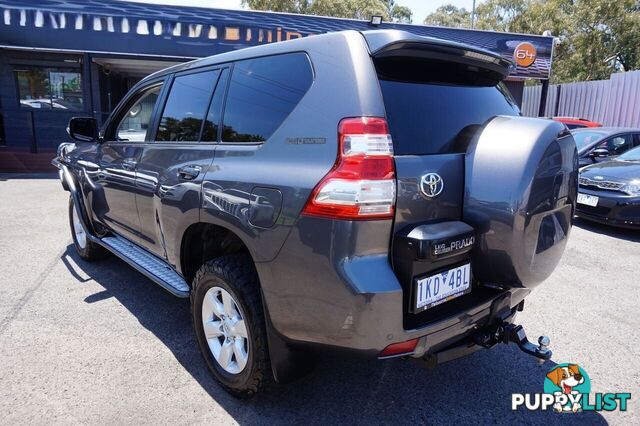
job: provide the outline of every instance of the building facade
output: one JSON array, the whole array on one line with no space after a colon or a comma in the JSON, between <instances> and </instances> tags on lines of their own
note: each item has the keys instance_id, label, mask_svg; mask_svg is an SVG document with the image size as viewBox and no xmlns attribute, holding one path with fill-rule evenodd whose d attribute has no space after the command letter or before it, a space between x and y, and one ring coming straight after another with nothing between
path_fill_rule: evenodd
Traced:
<instances>
[{"instance_id":1,"label":"building facade","mask_svg":"<svg viewBox=\"0 0 640 426\"><path fill-rule=\"evenodd\" d=\"M517 102L521 102L524 82L528 77L548 81L551 64L553 39L549 37L388 23L373 26L366 21L278 13L154 5L106 0L0 0L0 171L22 171L46 169L58 143L68 140L66 124L72 116L92 116L102 123L131 86L145 75L174 64L231 50L307 36L331 31L393 28L474 45L499 53L517 64L509 79L508 85Z\"/></svg>"}]
</instances>

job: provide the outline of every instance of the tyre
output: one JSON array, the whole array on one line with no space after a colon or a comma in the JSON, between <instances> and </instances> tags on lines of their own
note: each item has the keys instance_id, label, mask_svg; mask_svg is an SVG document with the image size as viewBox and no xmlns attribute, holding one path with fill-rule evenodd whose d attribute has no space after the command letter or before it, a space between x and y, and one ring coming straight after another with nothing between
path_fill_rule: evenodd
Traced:
<instances>
[{"instance_id":1,"label":"tyre","mask_svg":"<svg viewBox=\"0 0 640 426\"><path fill-rule=\"evenodd\" d=\"M230 393L241 398L246 398L255 394L273 379L269 358L264 314L257 275L254 265L248 256L240 255L230 255L208 261L201 267L194 278L191 295L193 323L199 347L209 369L222 386Z\"/></svg>"},{"instance_id":2,"label":"tyre","mask_svg":"<svg viewBox=\"0 0 640 426\"><path fill-rule=\"evenodd\" d=\"M69 217L71 233L75 248L79 256L86 261L91 261L100 259L105 257L106 251L103 247L91 241L86 234L76 210L74 207L73 197L69 197Z\"/></svg>"}]
</instances>

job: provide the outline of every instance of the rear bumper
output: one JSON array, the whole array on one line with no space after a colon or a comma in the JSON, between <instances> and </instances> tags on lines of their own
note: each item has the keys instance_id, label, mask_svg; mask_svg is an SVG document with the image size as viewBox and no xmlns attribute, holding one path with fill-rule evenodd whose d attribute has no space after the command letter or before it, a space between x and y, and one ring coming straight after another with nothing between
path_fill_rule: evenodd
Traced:
<instances>
[{"instance_id":1,"label":"rear bumper","mask_svg":"<svg viewBox=\"0 0 640 426\"><path fill-rule=\"evenodd\" d=\"M591 190L580 186L579 192L599 197L598 205L594 207L581 204L576 204L576 214L580 217L589 220L621 227L634 228L640 228L640 197L634 197L625 195L621 193L615 193L611 191L605 191Z\"/></svg>"},{"instance_id":2,"label":"rear bumper","mask_svg":"<svg viewBox=\"0 0 640 426\"><path fill-rule=\"evenodd\" d=\"M328 346L356 351L376 356L390 344L421 338L413 356L418 357L439 351L469 336L489 320L493 301L501 297L507 297L510 308L514 309L530 291L525 289L515 289L487 294L475 303L453 310L422 326L411 329L404 329L403 290L391 267L388 256L388 221L348 222L340 223L303 217L293 230L276 259L271 262L257 264L265 301L275 331L289 343ZM370 250L357 257L342 251L354 251L365 243Z\"/></svg>"}]
</instances>

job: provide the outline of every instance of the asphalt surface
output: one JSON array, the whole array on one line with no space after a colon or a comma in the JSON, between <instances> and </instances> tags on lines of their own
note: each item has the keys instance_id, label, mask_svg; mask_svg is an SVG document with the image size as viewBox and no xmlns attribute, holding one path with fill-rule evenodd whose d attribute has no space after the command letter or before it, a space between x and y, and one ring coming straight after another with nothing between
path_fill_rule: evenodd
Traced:
<instances>
[{"instance_id":1,"label":"asphalt surface","mask_svg":"<svg viewBox=\"0 0 640 426\"><path fill-rule=\"evenodd\" d=\"M312 374L292 384L277 387L249 401L238 401L224 392L210 376L194 342L188 302L175 298L114 257L95 263L82 262L74 252L69 232L66 194L55 179L28 179L0 175L0 424L154 423L265 424L497 423L501 424L584 423L640 424L640 314L640 233L581 223L574 228L562 262L556 272L527 299L525 310L518 318L532 339L543 333L550 336L554 362L577 362L590 374L593 392L632 392L627 412L560 414L549 412L511 411L511 393L541 392L544 378L552 363L540 366L512 345L485 350L430 370L404 360L379 361L324 354Z\"/></svg>"}]
</instances>

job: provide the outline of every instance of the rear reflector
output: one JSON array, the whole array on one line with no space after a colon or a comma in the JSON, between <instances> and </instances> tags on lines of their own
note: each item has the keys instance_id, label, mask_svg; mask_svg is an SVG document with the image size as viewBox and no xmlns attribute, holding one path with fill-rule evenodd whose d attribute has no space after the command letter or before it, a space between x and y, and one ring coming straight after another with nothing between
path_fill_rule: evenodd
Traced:
<instances>
[{"instance_id":1,"label":"rear reflector","mask_svg":"<svg viewBox=\"0 0 640 426\"><path fill-rule=\"evenodd\" d=\"M407 355L413 353L418 342L418 338L407 341L393 344L386 347L378 356L381 357L386 357L400 355Z\"/></svg>"},{"instance_id":2,"label":"rear reflector","mask_svg":"<svg viewBox=\"0 0 640 426\"><path fill-rule=\"evenodd\" d=\"M344 118L339 124L338 131L339 148L336 164L314 189L302 212L303 215L342 219L358 220L365 219L382 219L393 218L396 186L395 179L395 166L393 158L393 147L386 120L375 117Z\"/></svg>"}]
</instances>

